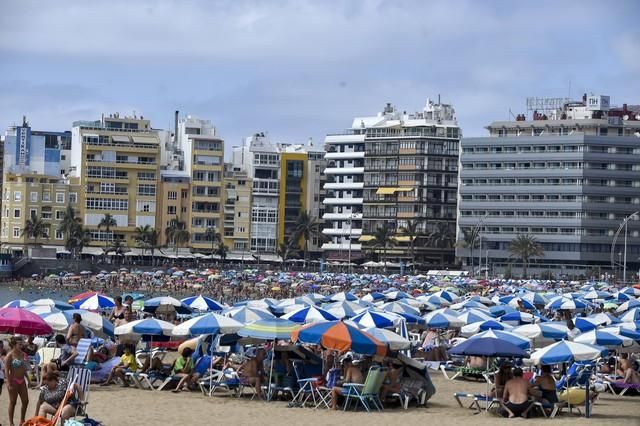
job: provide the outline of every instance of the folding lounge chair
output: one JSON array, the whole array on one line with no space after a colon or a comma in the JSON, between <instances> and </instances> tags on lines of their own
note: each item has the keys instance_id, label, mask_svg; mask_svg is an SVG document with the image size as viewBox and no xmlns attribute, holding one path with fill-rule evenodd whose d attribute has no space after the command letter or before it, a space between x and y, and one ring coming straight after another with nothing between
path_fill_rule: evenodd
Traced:
<instances>
[{"instance_id":1,"label":"folding lounge chair","mask_svg":"<svg viewBox=\"0 0 640 426\"><path fill-rule=\"evenodd\" d=\"M89 351L91 347L91 339L85 338L80 339L76 347L76 351L77 355L73 361L73 366L83 366L86 364Z\"/></svg>"},{"instance_id":2,"label":"folding lounge chair","mask_svg":"<svg viewBox=\"0 0 640 426\"><path fill-rule=\"evenodd\" d=\"M92 373L90 369L79 367L71 366L68 373L69 382L78 384L82 392L82 398L77 405L75 416L86 415L89 398L89 393Z\"/></svg>"},{"instance_id":3,"label":"folding lounge chair","mask_svg":"<svg viewBox=\"0 0 640 426\"><path fill-rule=\"evenodd\" d=\"M370 402L379 411L383 410L382 402L379 397L380 390L387 374L387 368L375 366L370 368L364 384L354 383L344 383L342 387L346 390L344 409L345 411L351 400L355 400L361 403L367 412L370 412Z\"/></svg>"},{"instance_id":4,"label":"folding lounge chair","mask_svg":"<svg viewBox=\"0 0 640 426\"><path fill-rule=\"evenodd\" d=\"M208 368L211 360L210 356L206 355L199 358L195 361L194 366L192 373L196 373L201 375L205 375ZM178 384L179 382L184 376L181 376L170 374L157 389L159 391L163 390L172 384ZM173 364L171 368L173 371Z\"/></svg>"},{"instance_id":5,"label":"folding lounge chair","mask_svg":"<svg viewBox=\"0 0 640 426\"><path fill-rule=\"evenodd\" d=\"M454 374L450 377L447 372L453 370L445 368L445 365L440 365L440 369L446 379L450 380L454 380L459 377L478 379L482 379L491 382L490 378L487 375L487 371L483 369L472 368L464 367L457 367Z\"/></svg>"},{"instance_id":6,"label":"folding lounge chair","mask_svg":"<svg viewBox=\"0 0 640 426\"><path fill-rule=\"evenodd\" d=\"M310 378L305 375L302 361L297 360L292 362L298 386L298 391L294 396L292 400L289 404L289 406L305 406L306 402L311 398L315 408L318 404L318 400L322 398L318 389L319 377Z\"/></svg>"},{"instance_id":7,"label":"folding lounge chair","mask_svg":"<svg viewBox=\"0 0 640 426\"><path fill-rule=\"evenodd\" d=\"M454 393L454 398L458 404L461 408L465 408L465 407L460 399L465 398L471 399L471 404L466 407L470 409L472 408L476 409L477 413L481 413L483 409L480 405L480 402L484 402L485 404L489 404L489 408L496 404L499 404L499 399L498 399L481 394L477 394L461 392Z\"/></svg>"},{"instance_id":8,"label":"folding lounge chair","mask_svg":"<svg viewBox=\"0 0 640 426\"><path fill-rule=\"evenodd\" d=\"M215 391L219 389L236 394L240 391L240 380L236 372L230 368L224 368L221 370L214 370L209 372L209 375L200 379L198 383L203 394L211 396Z\"/></svg>"},{"instance_id":9,"label":"folding lounge chair","mask_svg":"<svg viewBox=\"0 0 640 426\"><path fill-rule=\"evenodd\" d=\"M326 378L326 385L319 386L316 388L320 399L316 405L316 409L317 408L324 405L325 408L330 408L332 390L336 385L341 373L341 369L337 368L333 368L328 371Z\"/></svg>"},{"instance_id":10,"label":"folding lounge chair","mask_svg":"<svg viewBox=\"0 0 640 426\"><path fill-rule=\"evenodd\" d=\"M624 396L627 391L631 389L636 391L636 392L640 393L640 384L630 384L618 381L619 382L607 382L607 386L611 392L615 395L619 397ZM618 390L618 392L615 391Z\"/></svg>"}]
</instances>

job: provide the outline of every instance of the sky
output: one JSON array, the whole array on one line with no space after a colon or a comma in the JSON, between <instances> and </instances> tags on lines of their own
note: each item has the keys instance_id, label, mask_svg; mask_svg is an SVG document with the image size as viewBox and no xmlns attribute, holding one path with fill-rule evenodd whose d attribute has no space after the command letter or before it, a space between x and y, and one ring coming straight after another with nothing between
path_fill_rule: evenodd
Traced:
<instances>
[{"instance_id":1,"label":"sky","mask_svg":"<svg viewBox=\"0 0 640 426\"><path fill-rule=\"evenodd\" d=\"M421 111L429 97L453 104L464 136L484 136L487 123L525 111L527 96L580 98L583 92L610 95L612 104L640 104L640 0L624 0L605 5L600 1L469 1L315 0L209 1L167 0L55 1L1 0L0 5L0 128L20 122L24 114L36 130L68 130L74 120L96 120L103 113L138 114L150 119L154 128L172 128L174 110L212 120L229 148L255 132L268 132L274 142L304 143L310 138L320 145L327 133L337 133L350 126L354 116L375 115L388 101L402 111Z\"/></svg>"}]
</instances>

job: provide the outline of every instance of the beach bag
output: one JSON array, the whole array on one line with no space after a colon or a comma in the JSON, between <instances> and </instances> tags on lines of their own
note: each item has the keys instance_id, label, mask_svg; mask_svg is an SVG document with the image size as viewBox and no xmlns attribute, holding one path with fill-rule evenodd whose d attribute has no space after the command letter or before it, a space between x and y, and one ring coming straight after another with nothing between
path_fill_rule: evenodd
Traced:
<instances>
[{"instance_id":1,"label":"beach bag","mask_svg":"<svg viewBox=\"0 0 640 426\"><path fill-rule=\"evenodd\" d=\"M54 425L52 421L52 420L46 418L41 416L36 416L26 420L23 424L23 426L52 426Z\"/></svg>"},{"instance_id":2,"label":"beach bag","mask_svg":"<svg viewBox=\"0 0 640 426\"><path fill-rule=\"evenodd\" d=\"M64 422L64 426L85 426L85 423L77 420L71 419L69 419Z\"/></svg>"},{"instance_id":3,"label":"beach bag","mask_svg":"<svg viewBox=\"0 0 640 426\"><path fill-rule=\"evenodd\" d=\"M562 392L561 392L558 399L561 401L566 402L571 405L581 405L585 403L586 397L586 390L581 388L573 387Z\"/></svg>"}]
</instances>

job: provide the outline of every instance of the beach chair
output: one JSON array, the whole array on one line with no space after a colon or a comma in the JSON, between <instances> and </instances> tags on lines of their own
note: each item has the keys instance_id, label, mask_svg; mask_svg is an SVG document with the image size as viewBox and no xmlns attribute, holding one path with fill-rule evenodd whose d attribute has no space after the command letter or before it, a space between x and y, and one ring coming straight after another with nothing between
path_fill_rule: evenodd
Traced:
<instances>
[{"instance_id":1,"label":"beach chair","mask_svg":"<svg viewBox=\"0 0 640 426\"><path fill-rule=\"evenodd\" d=\"M58 408L55 413L50 420L45 417L40 416L36 416L26 420L24 424L26 426L56 426L60 422L60 418L63 410L68 400L73 394L72 389L75 383L72 381L70 381L66 392Z\"/></svg>"},{"instance_id":2,"label":"beach chair","mask_svg":"<svg viewBox=\"0 0 640 426\"><path fill-rule=\"evenodd\" d=\"M316 407L318 403L318 399L321 399L318 387L319 378L315 377L307 377L304 372L303 362L299 360L292 361L298 387L298 392L294 395L292 400L289 404L289 406L300 406L304 407L307 401L311 398L313 402L314 407Z\"/></svg>"},{"instance_id":3,"label":"beach chair","mask_svg":"<svg viewBox=\"0 0 640 426\"><path fill-rule=\"evenodd\" d=\"M356 400L356 408L359 401L368 413L371 411L369 403L372 403L374 407L379 411L383 410L382 402L379 397L380 390L387 374L387 368L375 366L370 368L366 378L364 384L354 383L344 383L342 387L346 390L345 399L344 410L346 410L351 400Z\"/></svg>"},{"instance_id":4,"label":"beach chair","mask_svg":"<svg viewBox=\"0 0 640 426\"><path fill-rule=\"evenodd\" d=\"M82 399L78 401L75 416L86 415L89 398L89 393L92 373L90 369L75 366L71 366L68 373L69 382L78 384L82 392Z\"/></svg>"},{"instance_id":5,"label":"beach chair","mask_svg":"<svg viewBox=\"0 0 640 426\"><path fill-rule=\"evenodd\" d=\"M91 339L87 338L84 338L79 340L76 347L76 351L77 355L73 361L73 365L78 366L83 366L86 364L89 351L91 347Z\"/></svg>"},{"instance_id":6,"label":"beach chair","mask_svg":"<svg viewBox=\"0 0 640 426\"><path fill-rule=\"evenodd\" d=\"M454 398L458 404L461 408L465 408L465 405L461 402L463 398L472 400L471 402L466 408L471 409L475 409L477 414L482 412L483 408L480 406L480 402L485 402L485 407L488 409L495 405L500 403L499 399L487 396L483 394L479 394L460 392L454 393ZM486 407L487 403L489 407Z\"/></svg>"},{"instance_id":7,"label":"beach chair","mask_svg":"<svg viewBox=\"0 0 640 426\"><path fill-rule=\"evenodd\" d=\"M481 379L490 382L489 374L494 374L493 372L489 373L484 369L472 368L461 366L454 369L448 368L444 365L440 365L440 369L447 380L454 380L459 377L468 378L472 378L477 380ZM450 377L447 372L451 372L454 371L456 372Z\"/></svg>"},{"instance_id":8,"label":"beach chair","mask_svg":"<svg viewBox=\"0 0 640 426\"><path fill-rule=\"evenodd\" d=\"M237 395L240 390L241 385L240 380L235 370L231 368L224 368L221 370L214 370L209 372L209 375L200 379L198 384L203 394L211 396L217 390L223 390Z\"/></svg>"},{"instance_id":9,"label":"beach chair","mask_svg":"<svg viewBox=\"0 0 640 426\"><path fill-rule=\"evenodd\" d=\"M624 396L627 391L631 389L636 391L636 392L640 393L640 384L630 384L619 381L615 382L606 382L609 390L615 395L619 397Z\"/></svg>"},{"instance_id":10,"label":"beach chair","mask_svg":"<svg viewBox=\"0 0 640 426\"><path fill-rule=\"evenodd\" d=\"M336 385L341 373L341 369L337 368L332 368L327 372L325 385L317 386L317 391L319 396L319 400L315 407L323 406L326 408L330 408L331 398L331 394L333 389Z\"/></svg>"}]
</instances>

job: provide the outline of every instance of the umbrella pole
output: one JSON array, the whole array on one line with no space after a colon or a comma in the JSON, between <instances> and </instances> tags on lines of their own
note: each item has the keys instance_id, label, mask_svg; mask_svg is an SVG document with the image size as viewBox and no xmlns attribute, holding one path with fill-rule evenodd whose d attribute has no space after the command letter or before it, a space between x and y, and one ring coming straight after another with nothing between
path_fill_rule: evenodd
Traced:
<instances>
[{"instance_id":1,"label":"umbrella pole","mask_svg":"<svg viewBox=\"0 0 640 426\"><path fill-rule=\"evenodd\" d=\"M489 395L490 391L489 386L489 382L488 382L485 377L486 387L486 397L487 395L486 402L486 412L488 412L489 404ZM487 374L489 373L490 357L487 357L487 361L486 368Z\"/></svg>"},{"instance_id":2,"label":"umbrella pole","mask_svg":"<svg viewBox=\"0 0 640 426\"><path fill-rule=\"evenodd\" d=\"M210 362L209 375L209 386L210 386L209 390L209 394L210 398L212 396L213 368L213 346L214 334L212 334L211 337L212 338L211 343L209 349ZM224 370L224 365L223 368Z\"/></svg>"},{"instance_id":3,"label":"umbrella pole","mask_svg":"<svg viewBox=\"0 0 640 426\"><path fill-rule=\"evenodd\" d=\"M276 340L275 338L273 342L272 353L272 357L271 361L269 378L268 385L267 402L271 401L272 394L272 390L271 383L273 370L275 355Z\"/></svg>"}]
</instances>

